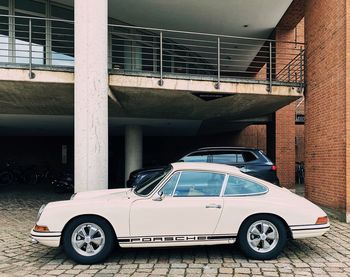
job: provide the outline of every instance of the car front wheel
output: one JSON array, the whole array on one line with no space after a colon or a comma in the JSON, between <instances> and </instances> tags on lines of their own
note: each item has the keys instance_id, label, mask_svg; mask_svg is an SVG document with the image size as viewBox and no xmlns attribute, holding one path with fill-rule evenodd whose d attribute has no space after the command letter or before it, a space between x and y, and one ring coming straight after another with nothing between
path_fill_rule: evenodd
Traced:
<instances>
[{"instance_id":1,"label":"car front wheel","mask_svg":"<svg viewBox=\"0 0 350 277\"><path fill-rule=\"evenodd\" d=\"M238 238L240 247L243 253L248 257L254 259L264 260L273 259L277 257L281 252L286 244L287 238L287 232L285 227L281 220L274 216L270 215L258 215L247 219L243 224L239 233Z\"/></svg>"},{"instance_id":2,"label":"car front wheel","mask_svg":"<svg viewBox=\"0 0 350 277\"><path fill-rule=\"evenodd\" d=\"M90 216L82 216L69 223L64 232L63 237L63 247L67 255L72 259L81 264L91 264L100 262L106 259L111 252L114 246L115 236L113 231L108 223L102 218Z\"/></svg>"}]
</instances>

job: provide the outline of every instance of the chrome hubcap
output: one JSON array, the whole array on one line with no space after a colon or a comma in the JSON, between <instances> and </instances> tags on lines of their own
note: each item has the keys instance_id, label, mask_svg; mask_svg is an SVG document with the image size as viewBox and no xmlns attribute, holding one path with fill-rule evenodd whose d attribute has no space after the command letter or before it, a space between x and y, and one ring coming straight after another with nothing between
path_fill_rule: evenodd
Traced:
<instances>
[{"instance_id":1,"label":"chrome hubcap","mask_svg":"<svg viewBox=\"0 0 350 277\"><path fill-rule=\"evenodd\" d=\"M277 229L275 225L268 221L264 220L260 220L253 223L249 228L247 234L247 240L249 245L254 251L262 253L266 253L272 251L276 246L279 240L279 234Z\"/></svg>"},{"instance_id":2,"label":"chrome hubcap","mask_svg":"<svg viewBox=\"0 0 350 277\"><path fill-rule=\"evenodd\" d=\"M99 253L103 249L105 242L105 235L101 227L93 223L84 223L75 228L72 234L71 241L73 247L75 251L81 255L86 256L93 256Z\"/></svg>"}]
</instances>

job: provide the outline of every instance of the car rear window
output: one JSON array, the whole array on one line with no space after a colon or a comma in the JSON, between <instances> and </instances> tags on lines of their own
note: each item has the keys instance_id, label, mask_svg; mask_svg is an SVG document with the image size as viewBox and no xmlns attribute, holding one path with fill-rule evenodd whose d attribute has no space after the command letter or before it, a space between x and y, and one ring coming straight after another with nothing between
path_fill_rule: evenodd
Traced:
<instances>
[{"instance_id":1,"label":"car rear window","mask_svg":"<svg viewBox=\"0 0 350 277\"><path fill-rule=\"evenodd\" d=\"M249 152L243 152L243 155L245 162L250 162L258 159L253 153Z\"/></svg>"}]
</instances>

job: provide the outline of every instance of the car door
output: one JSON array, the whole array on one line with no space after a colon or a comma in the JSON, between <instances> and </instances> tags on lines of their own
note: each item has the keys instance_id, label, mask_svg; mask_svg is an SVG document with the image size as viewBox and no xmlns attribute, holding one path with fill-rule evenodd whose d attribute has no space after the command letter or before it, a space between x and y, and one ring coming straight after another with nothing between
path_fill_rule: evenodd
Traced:
<instances>
[{"instance_id":1,"label":"car door","mask_svg":"<svg viewBox=\"0 0 350 277\"><path fill-rule=\"evenodd\" d=\"M225 174L211 172L186 170L181 172L176 172L154 196L134 201L131 205L130 214L130 237L159 236L208 235L213 234L218 223L223 207L223 200L221 196L221 192L225 177ZM163 196L158 196L158 192L162 192Z\"/></svg>"},{"instance_id":2,"label":"car door","mask_svg":"<svg viewBox=\"0 0 350 277\"><path fill-rule=\"evenodd\" d=\"M242 222L249 216L258 212L263 213L268 211L269 203L265 195L268 191L267 187L260 183L245 177L232 175L227 179L225 190L223 193L224 207L225 207L216 230L217 233L227 233L238 234Z\"/></svg>"}]
</instances>

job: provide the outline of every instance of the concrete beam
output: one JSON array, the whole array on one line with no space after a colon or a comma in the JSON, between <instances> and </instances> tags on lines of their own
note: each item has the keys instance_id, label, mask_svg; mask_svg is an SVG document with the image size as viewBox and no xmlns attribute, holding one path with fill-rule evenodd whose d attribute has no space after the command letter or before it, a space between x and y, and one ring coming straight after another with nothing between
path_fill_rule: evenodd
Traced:
<instances>
[{"instance_id":1,"label":"concrete beam","mask_svg":"<svg viewBox=\"0 0 350 277\"><path fill-rule=\"evenodd\" d=\"M109 84L112 89L121 90L124 88L133 88L137 90L143 89L159 91L176 91L217 93L240 94L252 94L280 96L293 96L300 97L301 95L297 87L277 86L273 86L271 94L266 91L267 85L259 83L244 83L222 82L220 85L220 89L215 89L213 81L201 80L197 80L175 79L165 78L163 86L158 85L159 78L152 77L136 76L114 75L109 75Z\"/></svg>"}]
</instances>

